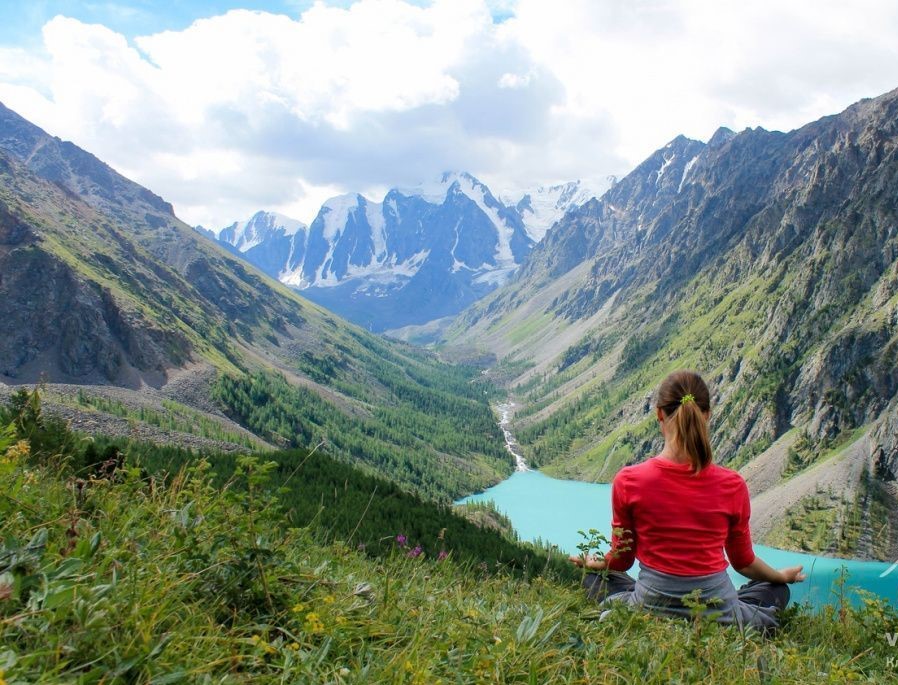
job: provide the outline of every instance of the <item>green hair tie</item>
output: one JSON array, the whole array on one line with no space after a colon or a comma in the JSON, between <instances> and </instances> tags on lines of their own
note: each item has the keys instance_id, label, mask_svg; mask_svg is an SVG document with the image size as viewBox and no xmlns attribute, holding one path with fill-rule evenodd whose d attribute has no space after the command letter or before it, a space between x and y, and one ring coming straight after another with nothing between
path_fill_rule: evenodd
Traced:
<instances>
[{"instance_id":1,"label":"green hair tie","mask_svg":"<svg viewBox=\"0 0 898 685\"><path fill-rule=\"evenodd\" d=\"M679 404L684 405L690 402L694 402L695 400L694 396L691 394L685 394L681 399Z\"/></svg>"}]
</instances>

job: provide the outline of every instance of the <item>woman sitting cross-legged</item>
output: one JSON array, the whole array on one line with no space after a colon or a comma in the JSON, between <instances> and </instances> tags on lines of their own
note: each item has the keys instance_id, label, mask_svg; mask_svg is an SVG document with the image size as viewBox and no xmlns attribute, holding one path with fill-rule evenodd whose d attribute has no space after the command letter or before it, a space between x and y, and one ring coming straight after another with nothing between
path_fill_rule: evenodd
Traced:
<instances>
[{"instance_id":1,"label":"woman sitting cross-legged","mask_svg":"<svg viewBox=\"0 0 898 685\"><path fill-rule=\"evenodd\" d=\"M750 506L747 484L738 472L713 464L709 438L710 398L708 387L698 374L686 370L670 374L657 390L656 413L665 442L663 452L643 463L622 468L612 484L612 548L604 558L573 556L571 562L602 573L589 573L584 581L588 596L598 601L620 601L669 614L689 617L694 612L683 599L692 593L718 621L769 630L777 627L777 613L786 607L790 594L787 584L805 580L801 565L775 570L754 554L749 526ZM736 591L726 571L729 564L751 581ZM641 562L637 580L625 573L633 564L634 558Z\"/></svg>"}]
</instances>

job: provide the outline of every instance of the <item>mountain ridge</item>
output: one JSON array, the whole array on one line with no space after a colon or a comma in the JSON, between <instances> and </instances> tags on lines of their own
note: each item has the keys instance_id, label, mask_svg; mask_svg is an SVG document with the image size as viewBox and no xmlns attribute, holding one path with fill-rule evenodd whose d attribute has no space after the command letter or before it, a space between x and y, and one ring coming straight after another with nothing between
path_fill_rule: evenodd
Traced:
<instances>
[{"instance_id":1,"label":"mountain ridge","mask_svg":"<svg viewBox=\"0 0 898 685\"><path fill-rule=\"evenodd\" d=\"M301 291L308 298L376 332L425 323L454 314L505 281L523 263L532 248L559 216L590 193L577 182L537 189L531 194L539 199L534 210L528 192L513 207L496 198L486 185L467 172L446 172L433 182L389 190L379 203L354 192L327 200L310 226L299 224L291 233L274 228L286 224L272 213L259 212L246 222L235 223L218 233L218 239L278 280ZM264 224L265 237L247 242L245 233L258 224Z\"/></svg>"}]
</instances>

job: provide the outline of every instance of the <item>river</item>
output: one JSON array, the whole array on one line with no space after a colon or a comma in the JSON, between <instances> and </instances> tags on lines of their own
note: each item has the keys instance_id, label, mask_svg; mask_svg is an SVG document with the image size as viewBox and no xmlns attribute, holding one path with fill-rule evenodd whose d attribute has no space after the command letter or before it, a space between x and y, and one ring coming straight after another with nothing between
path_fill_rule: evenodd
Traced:
<instances>
[{"instance_id":1,"label":"river","mask_svg":"<svg viewBox=\"0 0 898 685\"><path fill-rule=\"evenodd\" d=\"M499 510L508 516L522 540L541 539L556 545L566 553L578 553L576 545L582 540L577 531L595 528L610 537L610 484L555 479L528 467L509 428L512 405L499 405L500 427L505 435L506 447L515 458L516 472L504 481L484 492L467 497L460 501L493 501ZM858 601L856 589L860 588L889 599L894 605L898 605L898 569L887 563L824 557L755 545L755 552L771 565L778 567L802 564L808 577L806 581L792 585L793 598L798 602L807 601L814 605L838 601L836 594L840 572L847 571L846 591L852 601ZM737 585L746 580L731 570L734 581Z\"/></svg>"}]
</instances>

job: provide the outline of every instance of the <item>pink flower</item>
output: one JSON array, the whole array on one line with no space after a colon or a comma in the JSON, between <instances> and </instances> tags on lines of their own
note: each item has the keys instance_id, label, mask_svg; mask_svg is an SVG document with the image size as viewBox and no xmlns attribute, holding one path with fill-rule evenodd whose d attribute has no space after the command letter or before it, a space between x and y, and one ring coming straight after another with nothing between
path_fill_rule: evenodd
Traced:
<instances>
[{"instance_id":1,"label":"pink flower","mask_svg":"<svg viewBox=\"0 0 898 685\"><path fill-rule=\"evenodd\" d=\"M447 551L443 550L441 550L438 555L438 561L443 561L448 558L449 555Z\"/></svg>"},{"instance_id":2,"label":"pink flower","mask_svg":"<svg viewBox=\"0 0 898 685\"><path fill-rule=\"evenodd\" d=\"M411 558L416 558L421 555L423 551L420 545L416 545L414 548L407 553L407 556Z\"/></svg>"},{"instance_id":3,"label":"pink flower","mask_svg":"<svg viewBox=\"0 0 898 685\"><path fill-rule=\"evenodd\" d=\"M407 542L407 538L406 536L402 534L398 534L395 539L399 547L405 547Z\"/></svg>"}]
</instances>

